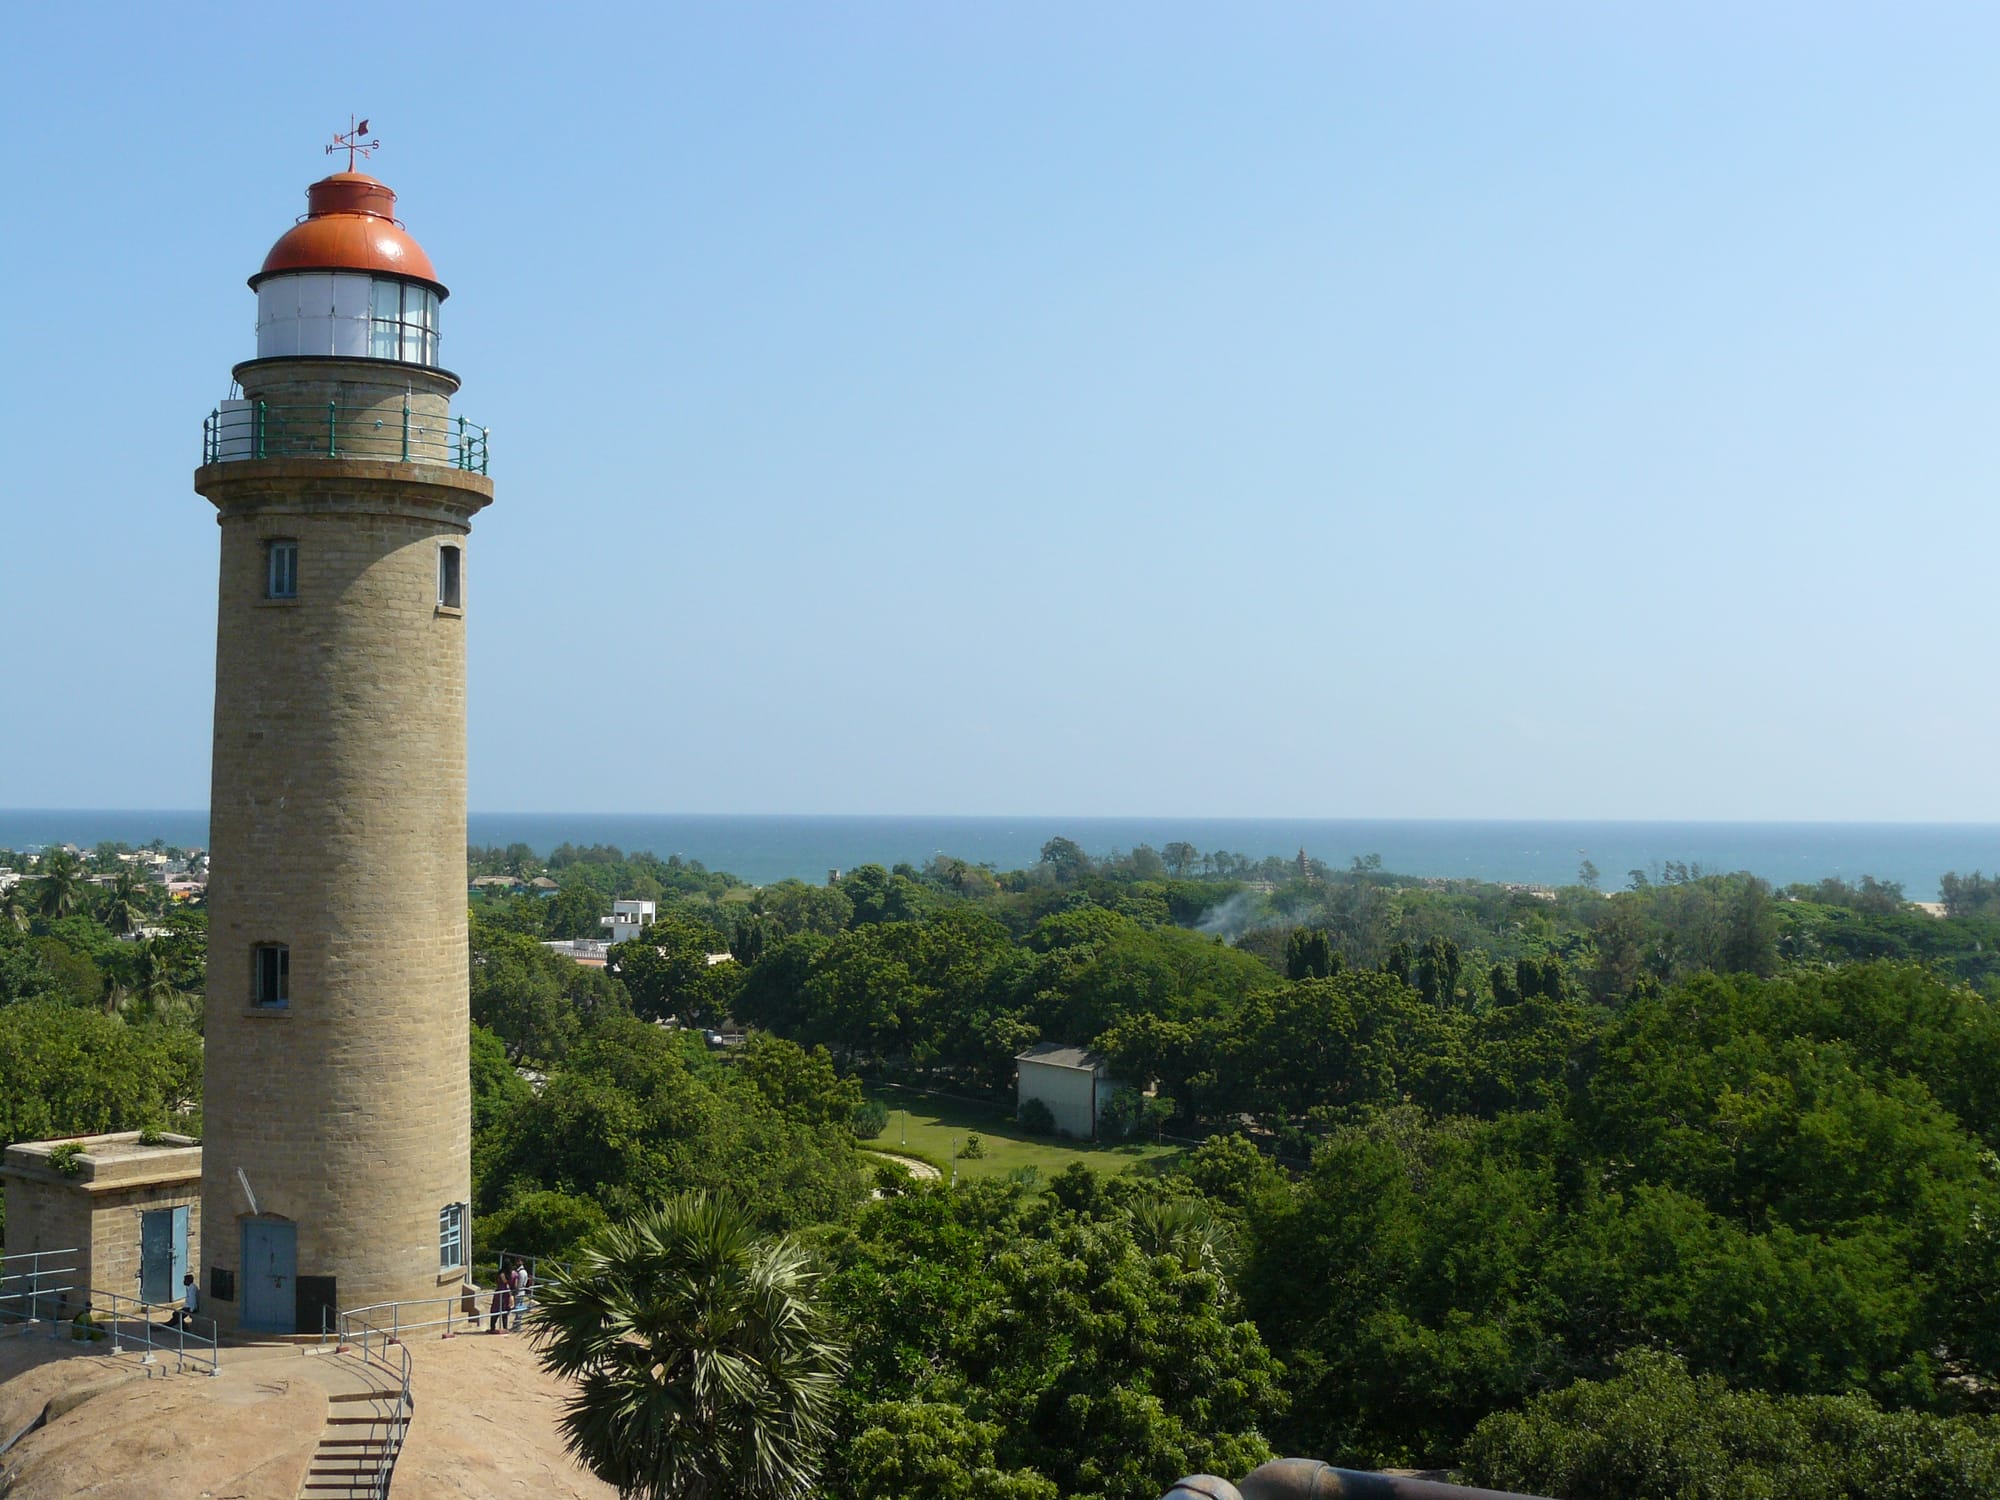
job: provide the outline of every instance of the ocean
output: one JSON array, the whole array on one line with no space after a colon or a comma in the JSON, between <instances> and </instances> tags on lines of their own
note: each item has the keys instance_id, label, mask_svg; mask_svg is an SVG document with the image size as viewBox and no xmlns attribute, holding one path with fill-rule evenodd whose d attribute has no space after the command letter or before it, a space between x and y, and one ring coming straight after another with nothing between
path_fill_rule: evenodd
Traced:
<instances>
[{"instance_id":1,"label":"ocean","mask_svg":"<svg viewBox=\"0 0 2000 1500\"><path fill-rule=\"evenodd\" d=\"M1337 867L1375 853L1387 870L1419 876L1546 884L1571 883L1585 858L1597 865L1605 889L1621 888L1634 868L1654 874L1665 861L1699 864L1708 871L1747 870L1780 886L1832 876L1900 881L1910 899L1935 901L1943 872L2000 871L2000 824L1957 824L1119 818L592 814L473 812L468 835L475 844L526 843L542 855L563 841L682 856L762 885L791 876L814 882L865 862L921 864L938 853L1006 869L1033 864L1048 838L1068 836L1093 855L1183 840L1202 850L1291 858L1300 849ZM0 810L0 849L67 841L86 847L105 840L202 845L208 837L204 810Z\"/></svg>"}]
</instances>

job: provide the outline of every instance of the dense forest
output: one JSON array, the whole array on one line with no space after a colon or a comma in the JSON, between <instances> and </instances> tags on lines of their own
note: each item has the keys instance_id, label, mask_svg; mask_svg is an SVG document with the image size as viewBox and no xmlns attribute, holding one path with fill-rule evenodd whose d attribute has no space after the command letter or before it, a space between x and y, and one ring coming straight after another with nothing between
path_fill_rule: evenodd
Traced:
<instances>
[{"instance_id":1,"label":"dense forest","mask_svg":"<svg viewBox=\"0 0 2000 1500\"><path fill-rule=\"evenodd\" d=\"M2000 879L1951 873L1936 916L1876 880L1788 888L1678 865L1548 891L1400 878L1365 856L1346 868L1165 847L1098 859L1057 837L1031 870L1001 872L950 859L756 888L688 862L597 848L471 850L473 889L471 926L476 1237L482 1249L565 1256L676 1195L705 1191L809 1253L846 1354L821 1463L829 1496L1150 1498L1183 1472L1239 1473L1276 1450L1357 1466L1414 1465L1573 1500L2000 1494L2000 1102L1987 1080L2000 1048ZM0 909L0 1127L10 1139L188 1121L199 1094L200 908L151 916L108 851L32 871ZM925 1185L868 1151L891 1086L986 1100L1003 1131L1016 1054L1042 1040L1096 1048L1120 1083L1106 1132L1180 1146L1131 1165ZM590 936L619 896L660 902L657 926L595 969L543 944ZM740 1048L705 1040L725 1019L748 1032Z\"/></svg>"}]
</instances>

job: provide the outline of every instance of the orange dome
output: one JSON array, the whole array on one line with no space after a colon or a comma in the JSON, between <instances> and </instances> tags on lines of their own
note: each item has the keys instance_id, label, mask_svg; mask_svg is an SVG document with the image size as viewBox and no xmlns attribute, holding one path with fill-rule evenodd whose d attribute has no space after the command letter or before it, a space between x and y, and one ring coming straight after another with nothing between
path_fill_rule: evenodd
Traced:
<instances>
[{"instance_id":1,"label":"orange dome","mask_svg":"<svg viewBox=\"0 0 2000 1500\"><path fill-rule=\"evenodd\" d=\"M427 255L394 219L395 193L379 180L358 172L339 172L309 186L309 214L279 239L267 255L259 272L248 280L253 289L262 279L285 272L350 270L386 274L424 282L447 295Z\"/></svg>"}]
</instances>

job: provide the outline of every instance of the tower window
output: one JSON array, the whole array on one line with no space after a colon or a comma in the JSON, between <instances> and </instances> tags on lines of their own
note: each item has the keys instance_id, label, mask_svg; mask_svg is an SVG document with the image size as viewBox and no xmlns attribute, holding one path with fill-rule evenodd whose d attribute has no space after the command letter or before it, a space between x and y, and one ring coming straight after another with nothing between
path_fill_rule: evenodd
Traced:
<instances>
[{"instance_id":1,"label":"tower window","mask_svg":"<svg viewBox=\"0 0 2000 1500\"><path fill-rule=\"evenodd\" d=\"M253 949L253 992L255 1004L261 1007L284 1008L289 1004L289 947L282 944L260 944Z\"/></svg>"},{"instance_id":2,"label":"tower window","mask_svg":"<svg viewBox=\"0 0 2000 1500\"><path fill-rule=\"evenodd\" d=\"M462 1203L447 1204L440 1212L440 1271L447 1271L461 1268L466 1264L465 1255L466 1225L468 1206Z\"/></svg>"},{"instance_id":3,"label":"tower window","mask_svg":"<svg viewBox=\"0 0 2000 1500\"><path fill-rule=\"evenodd\" d=\"M297 597L297 564L298 544L291 540L274 540L266 543L266 597L270 599L293 599Z\"/></svg>"},{"instance_id":4,"label":"tower window","mask_svg":"<svg viewBox=\"0 0 2000 1500\"><path fill-rule=\"evenodd\" d=\"M438 604L444 608L462 608L462 548L448 544L440 547L438 574Z\"/></svg>"},{"instance_id":5,"label":"tower window","mask_svg":"<svg viewBox=\"0 0 2000 1500\"><path fill-rule=\"evenodd\" d=\"M434 291L412 284L377 279L372 285L370 299L370 356L432 366L437 363L438 329L438 296Z\"/></svg>"}]
</instances>

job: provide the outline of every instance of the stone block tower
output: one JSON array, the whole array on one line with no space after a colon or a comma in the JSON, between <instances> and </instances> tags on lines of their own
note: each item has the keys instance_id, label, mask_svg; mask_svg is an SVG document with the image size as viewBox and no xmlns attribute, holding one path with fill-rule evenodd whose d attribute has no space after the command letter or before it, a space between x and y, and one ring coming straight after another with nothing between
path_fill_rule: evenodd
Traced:
<instances>
[{"instance_id":1,"label":"stone block tower","mask_svg":"<svg viewBox=\"0 0 2000 1500\"><path fill-rule=\"evenodd\" d=\"M424 252L394 218L394 193L350 167L310 186L307 215L281 236L249 283L258 299L256 356L233 369L240 393L211 413L194 488L217 507L221 547L213 764L202 1189L203 1303L226 1331L317 1332L333 1310L440 1295L469 1256L469 1112L465 780L466 544L472 516L492 499L483 432L450 411L459 380L439 364L438 310L447 293Z\"/></svg>"}]
</instances>

